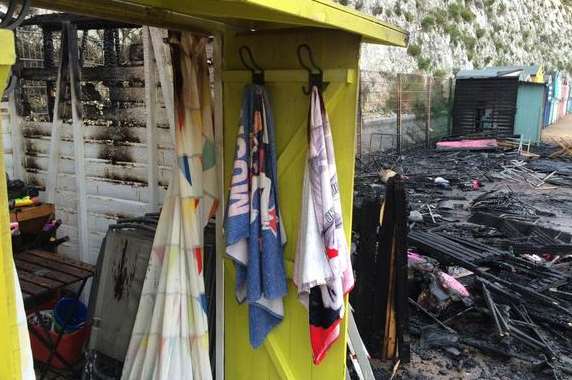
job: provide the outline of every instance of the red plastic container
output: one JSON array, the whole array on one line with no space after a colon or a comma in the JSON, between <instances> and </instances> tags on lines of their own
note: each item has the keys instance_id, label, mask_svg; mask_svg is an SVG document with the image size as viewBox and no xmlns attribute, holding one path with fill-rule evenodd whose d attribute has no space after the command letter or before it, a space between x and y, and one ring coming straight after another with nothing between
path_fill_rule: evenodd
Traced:
<instances>
[{"instance_id":1,"label":"red plastic container","mask_svg":"<svg viewBox=\"0 0 572 380\"><path fill-rule=\"evenodd\" d=\"M56 351L70 364L74 364L81 360L82 356L82 349L90 334L90 328L87 324L78 330L68 334L63 335ZM34 359L43 363L47 363L49 356L49 349L33 334L32 330L47 340L46 334L49 334L51 341L55 343L59 334L52 330L47 331L39 325L29 323L30 337L32 351ZM54 354L50 364L54 368L65 368L65 366ZM51 310L45 310L40 313L51 312ZM33 317L33 315L29 315L28 318Z\"/></svg>"}]
</instances>

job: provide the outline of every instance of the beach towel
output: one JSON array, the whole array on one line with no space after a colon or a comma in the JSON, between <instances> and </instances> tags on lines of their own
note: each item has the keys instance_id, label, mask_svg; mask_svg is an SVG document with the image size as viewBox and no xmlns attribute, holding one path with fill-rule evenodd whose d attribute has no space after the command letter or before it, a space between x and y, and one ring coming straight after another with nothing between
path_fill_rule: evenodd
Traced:
<instances>
[{"instance_id":1,"label":"beach towel","mask_svg":"<svg viewBox=\"0 0 572 380\"><path fill-rule=\"evenodd\" d=\"M212 379L209 357L207 306L203 276L203 231L210 218L214 216L218 202L215 194L217 189L210 86L209 81L206 52L207 39L193 36L188 33L170 35L175 90L174 101L176 113L175 149L176 157L167 194L161 211L135 322L121 379L190 380Z\"/></svg>"},{"instance_id":2,"label":"beach towel","mask_svg":"<svg viewBox=\"0 0 572 380\"><path fill-rule=\"evenodd\" d=\"M353 287L354 281L343 224L332 136L324 103L319 90L314 85L311 95L309 126L309 145L303 183L302 203L293 280L298 289L299 300L309 309L310 337L314 363L319 364L325 356L329 348L340 335L340 323L344 314L344 297Z\"/></svg>"},{"instance_id":3,"label":"beach towel","mask_svg":"<svg viewBox=\"0 0 572 380\"><path fill-rule=\"evenodd\" d=\"M280 217L276 172L276 159L273 120L268 95L264 87L259 85L248 85L245 90L241 113L241 122L238 133L234 165L224 229L226 240L226 253L234 260L236 271L236 298L239 303L247 302L249 309L249 336L251 345L256 348L263 343L267 335L284 317L283 297L287 294L287 286L283 255L283 247L286 242L286 237Z\"/></svg>"}]
</instances>

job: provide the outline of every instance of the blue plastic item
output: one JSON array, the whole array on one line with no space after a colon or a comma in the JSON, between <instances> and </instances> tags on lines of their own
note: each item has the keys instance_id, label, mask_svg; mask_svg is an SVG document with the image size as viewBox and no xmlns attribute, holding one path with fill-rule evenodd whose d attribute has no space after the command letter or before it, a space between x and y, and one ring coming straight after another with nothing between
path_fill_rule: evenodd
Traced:
<instances>
[{"instance_id":1,"label":"blue plastic item","mask_svg":"<svg viewBox=\"0 0 572 380\"><path fill-rule=\"evenodd\" d=\"M71 298L61 298L56 304L54 308L54 318L57 326L61 329L65 326L64 332L67 333L75 331L81 328L87 322L87 308L81 301Z\"/></svg>"}]
</instances>

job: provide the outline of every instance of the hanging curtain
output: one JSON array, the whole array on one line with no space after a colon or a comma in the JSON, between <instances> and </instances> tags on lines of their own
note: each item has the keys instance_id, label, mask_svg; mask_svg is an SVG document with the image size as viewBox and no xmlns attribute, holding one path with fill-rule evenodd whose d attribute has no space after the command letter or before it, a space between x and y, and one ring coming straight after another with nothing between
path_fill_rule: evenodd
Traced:
<instances>
[{"instance_id":1,"label":"hanging curtain","mask_svg":"<svg viewBox=\"0 0 572 380\"><path fill-rule=\"evenodd\" d=\"M309 310L310 337L314 363L319 364L340 333L340 323L344 314L344 297L353 287L354 281L343 224L333 142L328 117L323 100L318 88L313 86L311 96L309 130L309 145L303 183L302 204L293 280L298 289L299 299Z\"/></svg>"},{"instance_id":2,"label":"hanging curtain","mask_svg":"<svg viewBox=\"0 0 572 380\"><path fill-rule=\"evenodd\" d=\"M238 134L233 173L225 224L226 252L235 263L236 273L236 296L239 303L247 302L249 306L249 335L251 345L256 348L261 345L267 335L284 317L283 297L287 294L287 287L282 246L287 242L280 216L276 175L276 159L273 120L268 95L264 87L259 85L249 85L245 90L241 113L241 123Z\"/></svg>"},{"instance_id":3,"label":"hanging curtain","mask_svg":"<svg viewBox=\"0 0 572 380\"><path fill-rule=\"evenodd\" d=\"M177 160L161 213L141 297L140 303L121 379L151 379L155 380L212 379L209 357L208 330L203 272L203 229L217 209L217 190L210 87L206 57L207 38L199 38L188 33L170 35L175 91L174 100L176 115L175 149Z\"/></svg>"}]
</instances>

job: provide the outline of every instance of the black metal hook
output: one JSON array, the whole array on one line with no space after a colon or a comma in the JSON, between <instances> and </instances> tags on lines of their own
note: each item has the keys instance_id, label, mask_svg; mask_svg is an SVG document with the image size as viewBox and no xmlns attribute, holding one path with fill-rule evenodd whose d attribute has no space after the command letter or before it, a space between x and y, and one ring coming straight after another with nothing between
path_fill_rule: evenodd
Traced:
<instances>
[{"instance_id":1,"label":"black metal hook","mask_svg":"<svg viewBox=\"0 0 572 380\"><path fill-rule=\"evenodd\" d=\"M16 10L16 8L19 2L18 0L9 0L8 5L7 11L3 18L0 22L0 28L5 28L9 29L14 30L23 22L28 13L31 4L30 0L22 0L19 14L14 18L13 16Z\"/></svg>"},{"instance_id":2,"label":"black metal hook","mask_svg":"<svg viewBox=\"0 0 572 380\"><path fill-rule=\"evenodd\" d=\"M17 3L16 1L12 0L13 1L9 1L8 7L4 17L0 23L0 27L5 27L11 23L13 19L13 15L16 9Z\"/></svg>"},{"instance_id":3,"label":"black metal hook","mask_svg":"<svg viewBox=\"0 0 572 380\"><path fill-rule=\"evenodd\" d=\"M324 82L323 77L323 70L315 63L313 58L312 51L309 45L305 44L300 44L297 49L297 54L299 62L302 67L308 71L309 78L308 81L308 87L303 86L302 89L304 94L308 95L311 94L312 87L315 86L322 92L326 89L329 84L328 82ZM302 57L302 50L306 50L309 62L310 62L311 66L306 65Z\"/></svg>"},{"instance_id":4,"label":"black metal hook","mask_svg":"<svg viewBox=\"0 0 572 380\"><path fill-rule=\"evenodd\" d=\"M239 49L239 56L242 63L245 67L251 71L252 75L252 83L259 85L264 85L264 71L256 62L253 57L252 52L249 47L245 46L241 46ZM245 52L248 57L250 64L248 64L245 58Z\"/></svg>"}]
</instances>

